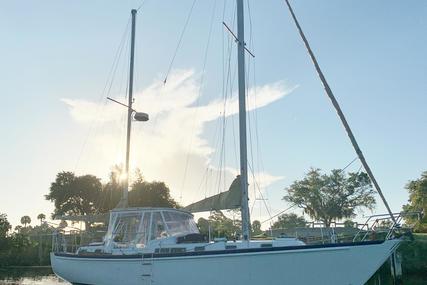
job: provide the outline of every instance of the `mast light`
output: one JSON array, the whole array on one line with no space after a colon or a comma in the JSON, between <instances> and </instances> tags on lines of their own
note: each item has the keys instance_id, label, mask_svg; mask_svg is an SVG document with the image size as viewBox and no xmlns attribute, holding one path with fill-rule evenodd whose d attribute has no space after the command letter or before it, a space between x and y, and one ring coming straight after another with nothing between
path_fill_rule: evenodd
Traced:
<instances>
[{"instance_id":1,"label":"mast light","mask_svg":"<svg viewBox=\"0 0 427 285\"><path fill-rule=\"evenodd\" d=\"M142 121L144 122L149 120L149 115L147 113L139 112L135 112L134 116L134 120L138 121Z\"/></svg>"}]
</instances>

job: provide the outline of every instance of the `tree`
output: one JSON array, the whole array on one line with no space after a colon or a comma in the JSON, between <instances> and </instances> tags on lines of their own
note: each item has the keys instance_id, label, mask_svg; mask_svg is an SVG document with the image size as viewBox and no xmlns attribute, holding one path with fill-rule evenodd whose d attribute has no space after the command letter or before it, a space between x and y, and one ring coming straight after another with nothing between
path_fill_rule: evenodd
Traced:
<instances>
[{"instance_id":1,"label":"tree","mask_svg":"<svg viewBox=\"0 0 427 285\"><path fill-rule=\"evenodd\" d=\"M57 215L85 215L97 213L102 186L100 179L92 175L75 176L75 174L71 172L61 172L57 174L56 179L51 185L49 194L45 196L46 199L54 202L55 206L53 217Z\"/></svg>"},{"instance_id":2,"label":"tree","mask_svg":"<svg viewBox=\"0 0 427 285\"><path fill-rule=\"evenodd\" d=\"M357 223L356 223L349 219L348 219L344 221L344 227L347 228L353 228L357 226Z\"/></svg>"},{"instance_id":3,"label":"tree","mask_svg":"<svg viewBox=\"0 0 427 285\"><path fill-rule=\"evenodd\" d=\"M115 165L111 170L109 178L109 182L103 185L100 199L99 208L99 212L104 213L116 207L120 200L122 196L123 188L124 186L120 178L123 172L120 166Z\"/></svg>"},{"instance_id":4,"label":"tree","mask_svg":"<svg viewBox=\"0 0 427 285\"><path fill-rule=\"evenodd\" d=\"M409 193L409 199L408 204L404 205L403 210L409 212L416 212L427 213L427 171L422 173L420 178L415 180L410 181L405 187ZM423 215L425 216L419 218L414 216L405 217L405 221L413 226L415 231L422 232L427 232L427 215Z\"/></svg>"},{"instance_id":5,"label":"tree","mask_svg":"<svg viewBox=\"0 0 427 285\"><path fill-rule=\"evenodd\" d=\"M378 228L382 228L389 229L393 224L394 223L390 220L383 220L379 222L377 226Z\"/></svg>"},{"instance_id":6,"label":"tree","mask_svg":"<svg viewBox=\"0 0 427 285\"><path fill-rule=\"evenodd\" d=\"M26 228L28 224L31 224L31 218L28 216L26 215L20 218L22 219L20 220L21 224L23 224L25 228Z\"/></svg>"},{"instance_id":7,"label":"tree","mask_svg":"<svg viewBox=\"0 0 427 285\"><path fill-rule=\"evenodd\" d=\"M229 218L221 211L213 211L208 219L199 218L197 225L198 224L199 229L202 234L208 235L210 227L211 236L220 238L237 239L241 232L241 221L238 219L234 220Z\"/></svg>"},{"instance_id":8,"label":"tree","mask_svg":"<svg viewBox=\"0 0 427 285\"><path fill-rule=\"evenodd\" d=\"M73 172L62 172L58 173L55 180L51 185L49 194L44 197L55 203L55 209L51 217L66 215L72 216L85 215L93 215L105 213L117 206L122 196L124 186L120 178L121 170L120 166L114 166L110 174L110 178L109 182L103 185L98 178L92 175L75 176ZM137 170L135 182L131 186L129 193L129 207L166 207L177 208L181 206L171 197L170 191L165 183L156 181L152 182L144 181L141 173ZM91 227L91 222L85 221L87 229Z\"/></svg>"},{"instance_id":9,"label":"tree","mask_svg":"<svg viewBox=\"0 0 427 285\"><path fill-rule=\"evenodd\" d=\"M6 238L8 232L12 227L7 218L7 215L5 214L0 214L0 240L1 240Z\"/></svg>"},{"instance_id":10,"label":"tree","mask_svg":"<svg viewBox=\"0 0 427 285\"><path fill-rule=\"evenodd\" d=\"M293 229L297 228L306 227L307 226L307 222L304 217L296 215L297 214L291 213L289 214L284 214L279 216L277 221L273 223L272 228L273 229Z\"/></svg>"},{"instance_id":11,"label":"tree","mask_svg":"<svg viewBox=\"0 0 427 285\"><path fill-rule=\"evenodd\" d=\"M253 237L254 236L256 236L261 234L264 232L261 229L261 222L257 220L255 220L252 222L252 226L251 228Z\"/></svg>"},{"instance_id":12,"label":"tree","mask_svg":"<svg viewBox=\"0 0 427 285\"><path fill-rule=\"evenodd\" d=\"M132 185L132 189L129 193L129 205L133 207L159 207L178 208L179 204L172 198L170 194L170 190L164 182L160 182L156 181L152 182L147 182L142 180L138 180Z\"/></svg>"},{"instance_id":13,"label":"tree","mask_svg":"<svg viewBox=\"0 0 427 285\"><path fill-rule=\"evenodd\" d=\"M209 220L201 217L201 218L198 219L197 224L199 230L201 234L204 234L205 236L209 236L209 229L210 225L209 224Z\"/></svg>"},{"instance_id":14,"label":"tree","mask_svg":"<svg viewBox=\"0 0 427 285\"><path fill-rule=\"evenodd\" d=\"M294 182L287 190L288 194L283 199L296 205L301 208L312 218L323 222L328 228L332 221L341 219L354 217L356 209L363 208L373 209L375 205L374 191L369 178L366 173L349 173L346 175L343 171L338 169L332 170L331 174L327 175L320 172L320 169L311 169L304 179Z\"/></svg>"},{"instance_id":15,"label":"tree","mask_svg":"<svg viewBox=\"0 0 427 285\"><path fill-rule=\"evenodd\" d=\"M45 214L41 213L37 216L38 221L39 219L40 221L40 225L42 225L44 220L46 219L46 218Z\"/></svg>"}]
</instances>

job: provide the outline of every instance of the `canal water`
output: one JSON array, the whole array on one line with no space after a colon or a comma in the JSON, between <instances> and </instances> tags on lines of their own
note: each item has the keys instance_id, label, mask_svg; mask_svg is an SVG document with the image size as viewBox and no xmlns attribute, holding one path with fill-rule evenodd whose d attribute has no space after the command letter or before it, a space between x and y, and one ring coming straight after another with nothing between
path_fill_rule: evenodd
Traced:
<instances>
[{"instance_id":1,"label":"canal water","mask_svg":"<svg viewBox=\"0 0 427 285\"><path fill-rule=\"evenodd\" d=\"M56 277L52 271L50 267L27 267L25 268L0 268L0 285L70 285L70 283L64 281ZM390 277L389 270L390 266L386 264L380 268L380 269L366 285L400 285L401 283L396 284ZM409 285L415 285L410 283L406 283Z\"/></svg>"},{"instance_id":2,"label":"canal water","mask_svg":"<svg viewBox=\"0 0 427 285\"><path fill-rule=\"evenodd\" d=\"M70 283L62 281L55 276L50 268L42 268L20 269L19 268L13 269L0 269L0 285L69 285Z\"/></svg>"}]
</instances>

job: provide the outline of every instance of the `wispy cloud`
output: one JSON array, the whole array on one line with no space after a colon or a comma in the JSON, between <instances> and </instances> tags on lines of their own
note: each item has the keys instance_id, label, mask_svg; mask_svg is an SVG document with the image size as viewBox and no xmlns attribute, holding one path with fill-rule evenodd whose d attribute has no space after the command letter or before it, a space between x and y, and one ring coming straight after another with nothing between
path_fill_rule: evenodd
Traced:
<instances>
[{"instance_id":1,"label":"wispy cloud","mask_svg":"<svg viewBox=\"0 0 427 285\"><path fill-rule=\"evenodd\" d=\"M159 80L134 95L135 99L134 109L149 113L151 120L146 123L135 123L133 128L131 168L140 168L147 180L164 180L170 187L175 198L183 196L182 204L185 204L215 193L221 185L229 185L238 172L229 166L225 166L220 169L211 164L214 153L213 143L203 136L207 123L223 118L224 103L222 99L215 100L201 106L197 105L200 87L197 80L197 76L193 70L176 70L170 75L166 86ZM106 103L102 108L102 112L95 112L99 107L99 103L80 99L70 99L64 98L63 102L68 105L71 116L76 122L88 126L96 121L96 131L89 137L84 154L90 162L83 171L105 176L112 164L123 162L122 158L124 151L124 120L125 109L113 103ZM277 82L256 87L248 91L247 107L249 111L267 106L292 92L295 87L289 88L282 82ZM262 172L256 174L256 181L261 189L283 178ZM236 93L226 103L225 116L229 117L238 114L238 103ZM114 99L125 102L125 96L118 96ZM220 172L222 182L218 182L218 178ZM250 183L255 184L250 176Z\"/></svg>"}]
</instances>

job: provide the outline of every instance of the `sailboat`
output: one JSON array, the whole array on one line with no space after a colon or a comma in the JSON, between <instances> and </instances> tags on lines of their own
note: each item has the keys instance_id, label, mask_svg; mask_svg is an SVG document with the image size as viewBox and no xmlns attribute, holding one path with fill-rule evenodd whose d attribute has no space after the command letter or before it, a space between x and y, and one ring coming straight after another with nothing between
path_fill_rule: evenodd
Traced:
<instances>
[{"instance_id":1,"label":"sailboat","mask_svg":"<svg viewBox=\"0 0 427 285\"><path fill-rule=\"evenodd\" d=\"M94 243L79 248L74 252L62 252L59 248L51 253L52 268L56 275L73 284L100 285L169 285L173 284L200 285L220 285L298 284L357 285L364 284L395 251L401 241L390 232L385 240L365 240L348 243L333 243L309 245L298 239L289 237L266 240L251 240L250 231L246 134L246 107L244 17L243 0L237 0L237 33L236 37L238 60L239 129L240 151L240 174L231 185L229 190L190 205L183 209L161 208L128 208L128 181L124 187L122 199L117 207L110 212L108 231L101 243ZM242 220L242 240L230 241L224 239L208 240L200 234L193 216L193 212L227 209L240 208ZM133 76L136 10L131 10L132 20L129 87L127 133L126 174L129 170L131 120L147 121L150 117L144 113L138 113L132 107Z\"/></svg>"}]
</instances>

